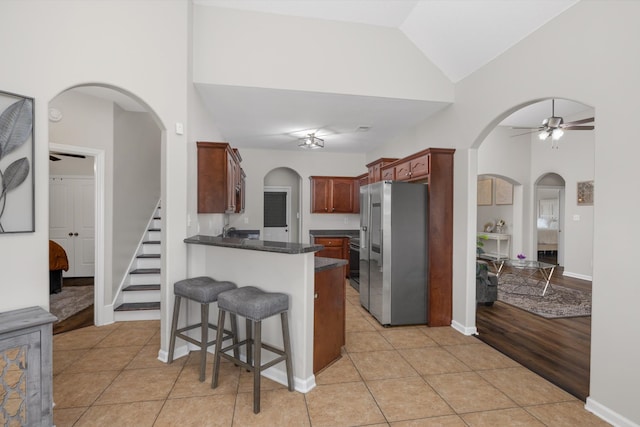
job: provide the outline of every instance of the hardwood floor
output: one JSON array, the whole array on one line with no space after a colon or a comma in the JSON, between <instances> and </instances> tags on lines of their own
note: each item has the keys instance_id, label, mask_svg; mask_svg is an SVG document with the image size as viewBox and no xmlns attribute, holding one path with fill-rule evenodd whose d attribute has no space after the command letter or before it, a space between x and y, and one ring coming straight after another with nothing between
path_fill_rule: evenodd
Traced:
<instances>
[{"instance_id":1,"label":"hardwood floor","mask_svg":"<svg viewBox=\"0 0 640 427\"><path fill-rule=\"evenodd\" d=\"M591 326L591 316L556 319L547 319L498 301L489 307L480 304L477 309L476 325L479 333L478 338L580 399L584 401L589 394ZM591 290L591 282L562 276L562 269L558 267L551 282L575 289Z\"/></svg>"},{"instance_id":2,"label":"hardwood floor","mask_svg":"<svg viewBox=\"0 0 640 427\"><path fill-rule=\"evenodd\" d=\"M53 325L53 335L88 326L94 325L94 306L92 305L64 320ZM94 286L94 277L82 277L80 278L67 278L63 279L63 287L74 286Z\"/></svg>"}]
</instances>

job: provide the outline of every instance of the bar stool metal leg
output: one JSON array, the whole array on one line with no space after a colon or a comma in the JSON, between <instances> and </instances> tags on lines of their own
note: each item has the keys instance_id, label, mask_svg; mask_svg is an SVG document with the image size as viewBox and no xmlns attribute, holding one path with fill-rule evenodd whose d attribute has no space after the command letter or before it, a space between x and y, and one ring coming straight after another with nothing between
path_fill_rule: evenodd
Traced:
<instances>
[{"instance_id":1,"label":"bar stool metal leg","mask_svg":"<svg viewBox=\"0 0 640 427\"><path fill-rule=\"evenodd\" d=\"M181 296L175 296L173 315L172 322L170 342L169 349L168 359L168 363L172 363L173 359L176 337L177 327L179 314L181 301Z\"/></svg>"},{"instance_id":2,"label":"bar stool metal leg","mask_svg":"<svg viewBox=\"0 0 640 427\"><path fill-rule=\"evenodd\" d=\"M209 312L209 304L201 304L201 339L200 362L200 372L199 381L203 382L205 378L206 363L206 359L208 343L208 334L209 322L208 318Z\"/></svg>"},{"instance_id":3,"label":"bar stool metal leg","mask_svg":"<svg viewBox=\"0 0 640 427\"><path fill-rule=\"evenodd\" d=\"M218 328L216 338L216 343L214 359L214 369L211 386L212 388L216 388L218 384L219 370L219 365L221 362L221 343L222 335L224 327L225 314L224 310L220 309L218 316Z\"/></svg>"},{"instance_id":4,"label":"bar stool metal leg","mask_svg":"<svg viewBox=\"0 0 640 427\"><path fill-rule=\"evenodd\" d=\"M253 400L253 412L256 414L260 412L260 391L261 361L261 352L262 348L261 331L262 321L254 321L253 324L254 329L253 336L253 371L254 369L253 378L253 385L254 391Z\"/></svg>"},{"instance_id":5,"label":"bar stool metal leg","mask_svg":"<svg viewBox=\"0 0 640 427\"><path fill-rule=\"evenodd\" d=\"M288 314L286 311L281 313L281 320L283 336L284 351L286 357L285 362L287 374L288 388L289 391L293 391L293 374L291 358L291 349L289 329L288 318Z\"/></svg>"}]
</instances>

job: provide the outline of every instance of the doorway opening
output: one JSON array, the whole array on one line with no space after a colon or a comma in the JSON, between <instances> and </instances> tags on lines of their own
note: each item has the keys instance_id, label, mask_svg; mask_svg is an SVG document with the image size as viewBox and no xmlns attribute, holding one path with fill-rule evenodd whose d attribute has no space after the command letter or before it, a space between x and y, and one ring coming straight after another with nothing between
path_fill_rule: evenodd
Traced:
<instances>
[{"instance_id":1,"label":"doorway opening","mask_svg":"<svg viewBox=\"0 0 640 427\"><path fill-rule=\"evenodd\" d=\"M536 290L543 270L559 264L550 278L552 293L555 286L561 296L560 288L585 295L590 300L592 286L590 265L573 251L588 253L592 245L592 212L585 209L572 215L566 209L574 209L572 203L565 204L565 188L570 201L574 196L570 192L580 179L588 179L593 175L594 131L567 132L556 142L540 137L540 124L548 116L547 107L536 118L536 109L540 102L533 102L514 107L495 120L502 120L495 128L487 130L486 137L477 141L477 168L478 180L488 175L508 177L522 184L514 187L512 224L510 228L512 242L510 259L498 276L497 300L491 304L478 304L474 297L476 326L478 338L580 399L585 400L589 396L591 321L590 314L575 316L563 315L562 307L558 307L557 316L542 317L501 299L501 285L513 283L520 273L518 265L533 265L534 283L524 290ZM482 200L479 184L475 213L477 224L481 227L507 213L497 212L494 180L494 192ZM567 121L576 120L595 114L591 107L570 101L556 99L556 112ZM493 206L496 218L481 219L482 212L488 208L482 205ZM557 238L540 237L538 223L546 230ZM534 294L534 298L549 299L541 291ZM556 256L556 262L548 265L546 257ZM516 202L522 203L522 210L516 210ZM527 261L514 260L518 254ZM503 294L510 291L505 285L502 289ZM478 280L476 275L476 295L482 295L477 290ZM492 185L485 182L487 189Z\"/></svg>"},{"instance_id":2,"label":"doorway opening","mask_svg":"<svg viewBox=\"0 0 640 427\"><path fill-rule=\"evenodd\" d=\"M263 230L264 240L300 243L302 222L301 215L301 199L300 195L301 187L301 176L295 171L286 167L279 167L270 171L265 175L263 191L264 195L263 214Z\"/></svg>"},{"instance_id":3,"label":"doorway opening","mask_svg":"<svg viewBox=\"0 0 640 427\"><path fill-rule=\"evenodd\" d=\"M290 242L289 225L291 222L291 187L283 187L265 186L264 191L264 239L269 241Z\"/></svg>"},{"instance_id":4,"label":"doorway opening","mask_svg":"<svg viewBox=\"0 0 640 427\"><path fill-rule=\"evenodd\" d=\"M536 240L537 258L540 261L561 266L564 266L564 251L563 232L565 189L565 180L559 175L555 173L547 173L538 179L535 184L535 199L534 218L536 218L536 233L534 236Z\"/></svg>"}]
</instances>

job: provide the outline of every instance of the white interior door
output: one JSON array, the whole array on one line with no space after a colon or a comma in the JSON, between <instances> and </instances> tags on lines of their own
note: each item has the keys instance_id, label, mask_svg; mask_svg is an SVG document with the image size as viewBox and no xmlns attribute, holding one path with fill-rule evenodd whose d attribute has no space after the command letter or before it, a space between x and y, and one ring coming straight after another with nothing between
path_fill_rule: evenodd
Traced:
<instances>
[{"instance_id":1,"label":"white interior door","mask_svg":"<svg viewBox=\"0 0 640 427\"><path fill-rule=\"evenodd\" d=\"M95 216L94 207L94 180L90 178L69 178L51 177L50 182L50 239L61 245L66 252L69 262L69 270L63 273L63 277L93 277L95 268L95 237L94 220Z\"/></svg>"},{"instance_id":2,"label":"white interior door","mask_svg":"<svg viewBox=\"0 0 640 427\"><path fill-rule=\"evenodd\" d=\"M264 189L264 233L263 240L285 242L290 242L290 233L289 227L291 223L290 219L291 205L291 187L286 187L266 186Z\"/></svg>"}]
</instances>

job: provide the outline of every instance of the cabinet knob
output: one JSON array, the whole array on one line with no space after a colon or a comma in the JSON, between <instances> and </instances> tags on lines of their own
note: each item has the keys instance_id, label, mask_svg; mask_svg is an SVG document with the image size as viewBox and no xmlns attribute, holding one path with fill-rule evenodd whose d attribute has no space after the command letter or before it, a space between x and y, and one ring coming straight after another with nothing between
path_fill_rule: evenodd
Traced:
<instances>
[{"instance_id":1,"label":"cabinet knob","mask_svg":"<svg viewBox=\"0 0 640 427\"><path fill-rule=\"evenodd\" d=\"M73 234L74 233L70 232L69 231L68 236L73 236Z\"/></svg>"},{"instance_id":2,"label":"cabinet knob","mask_svg":"<svg viewBox=\"0 0 640 427\"><path fill-rule=\"evenodd\" d=\"M314 293L314 299L318 299L318 293L316 293L318 292Z\"/></svg>"},{"instance_id":3,"label":"cabinet knob","mask_svg":"<svg viewBox=\"0 0 640 427\"><path fill-rule=\"evenodd\" d=\"M78 236L78 233L76 232L75 231L74 236Z\"/></svg>"}]
</instances>

